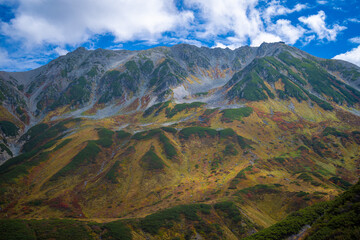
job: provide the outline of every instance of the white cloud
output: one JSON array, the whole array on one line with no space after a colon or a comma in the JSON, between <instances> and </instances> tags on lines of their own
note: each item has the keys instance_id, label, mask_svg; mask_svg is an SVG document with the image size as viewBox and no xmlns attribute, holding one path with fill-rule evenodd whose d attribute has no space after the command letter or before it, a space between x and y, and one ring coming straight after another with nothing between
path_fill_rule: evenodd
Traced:
<instances>
[{"instance_id":1,"label":"white cloud","mask_svg":"<svg viewBox=\"0 0 360 240\"><path fill-rule=\"evenodd\" d=\"M286 7L283 1L277 0L272 0L263 7L259 5L259 0L183 0L188 10L177 10L174 0L105 0L101 1L91 0L59 0L55 1L47 0L18 0L18 6L15 10L15 18L8 23L0 22L0 33L20 42L29 48L48 44L63 49L67 46L76 46L86 42L90 44L94 37L109 34L115 37L116 43L134 40L143 40L150 44L157 44L163 37L163 32L173 32L171 39L188 39L190 35L194 41L215 38L216 42L235 48L250 43L254 45L259 45L259 41L284 41L289 44L293 44L305 34L302 27L292 25L290 21L282 19L273 24L272 18L276 16L285 15L300 11L308 7L304 4L297 4L291 8ZM195 19L195 15L201 19Z\"/></svg>"},{"instance_id":2,"label":"white cloud","mask_svg":"<svg viewBox=\"0 0 360 240\"><path fill-rule=\"evenodd\" d=\"M349 39L350 42L360 44L360 37L354 37L352 38Z\"/></svg>"},{"instance_id":3,"label":"white cloud","mask_svg":"<svg viewBox=\"0 0 360 240\"><path fill-rule=\"evenodd\" d=\"M12 37L14 39L23 40L27 45L31 46L35 44L50 44L63 45L67 44L74 45L87 41L92 35L99 34L110 33L115 37L116 41L126 41L135 39L150 40L158 38L161 33L175 29L175 27L186 26L193 18L193 13L188 11L178 12L172 1L162 0L133 0L129 1L125 0L104 0L100 1L92 0L59 0L55 1L45 0L19 0L19 6L14 14L17 16L8 23L1 23L1 32L5 35Z\"/></svg>"},{"instance_id":4,"label":"white cloud","mask_svg":"<svg viewBox=\"0 0 360 240\"><path fill-rule=\"evenodd\" d=\"M264 42L268 43L273 42L278 42L283 40L280 37L270 33L263 32L259 34L252 40L251 46L259 46Z\"/></svg>"},{"instance_id":5,"label":"white cloud","mask_svg":"<svg viewBox=\"0 0 360 240\"><path fill-rule=\"evenodd\" d=\"M27 70L36 68L41 66L36 62L40 59L28 58L16 58L10 57L6 49L0 48L0 69L5 69L8 71L12 71Z\"/></svg>"},{"instance_id":6,"label":"white cloud","mask_svg":"<svg viewBox=\"0 0 360 240\"><path fill-rule=\"evenodd\" d=\"M114 50L119 50L123 49L123 44L119 43L121 44L116 44L109 47L109 49Z\"/></svg>"},{"instance_id":7,"label":"white cloud","mask_svg":"<svg viewBox=\"0 0 360 240\"><path fill-rule=\"evenodd\" d=\"M297 40L303 36L305 32L305 28L304 30L301 26L293 26L289 20L281 19L280 19L276 21L276 24L272 24L266 29L277 35L281 38L281 40L289 44L293 44L297 42Z\"/></svg>"},{"instance_id":8,"label":"white cloud","mask_svg":"<svg viewBox=\"0 0 360 240\"><path fill-rule=\"evenodd\" d=\"M321 5L327 4L328 2L329 1L322 0L318 0L317 3Z\"/></svg>"},{"instance_id":9,"label":"white cloud","mask_svg":"<svg viewBox=\"0 0 360 240\"><path fill-rule=\"evenodd\" d=\"M312 35L306 36L304 39L303 44L306 45L316 38L316 37L313 33Z\"/></svg>"},{"instance_id":10,"label":"white cloud","mask_svg":"<svg viewBox=\"0 0 360 240\"><path fill-rule=\"evenodd\" d=\"M70 51L67 51L67 50L60 47L56 47L54 50L59 56L65 55Z\"/></svg>"},{"instance_id":11,"label":"white cloud","mask_svg":"<svg viewBox=\"0 0 360 240\"><path fill-rule=\"evenodd\" d=\"M215 41L215 47L228 47L232 49L248 44L249 39L252 46L259 46L263 41L270 42L284 41L289 44L293 44L304 34L305 30L299 26L293 26L290 21L282 19L278 20L275 24L270 21L275 16L286 15L306 8L307 6L303 4L297 4L292 8L288 8L282 5L280 1L276 0L271 1L264 9L258 9L258 0L249 0L245 1L233 0L185 0L187 6L198 9L202 23L197 31L197 37L204 39L230 34L232 36Z\"/></svg>"},{"instance_id":12,"label":"white cloud","mask_svg":"<svg viewBox=\"0 0 360 240\"><path fill-rule=\"evenodd\" d=\"M300 11L308 7L304 4L298 4L294 6L295 7L291 9L284 6L283 6L279 0L274 0L270 2L268 7L265 10L263 14L262 14L265 20L265 21L270 22L272 17L277 16L289 14L291 13Z\"/></svg>"},{"instance_id":13,"label":"white cloud","mask_svg":"<svg viewBox=\"0 0 360 240\"><path fill-rule=\"evenodd\" d=\"M259 11L256 8L258 1L254 0L241 1L235 0L224 0L220 1L216 0L185 0L186 5L194 8L198 8L200 17L204 20L204 23L200 25L196 35L203 39L230 33L233 32L238 42L241 42L243 46L247 41L248 37L252 38L262 31L263 26Z\"/></svg>"},{"instance_id":14,"label":"white cloud","mask_svg":"<svg viewBox=\"0 0 360 240\"><path fill-rule=\"evenodd\" d=\"M354 48L351 50L342 54L337 55L333 58L335 59L339 59L347 61L352 63L355 64L360 67L360 45L356 48Z\"/></svg>"},{"instance_id":15,"label":"white cloud","mask_svg":"<svg viewBox=\"0 0 360 240\"><path fill-rule=\"evenodd\" d=\"M299 21L307 25L311 30L317 34L318 38L319 39L324 40L322 39L326 39L329 41L335 41L336 39L337 34L343 30L347 28L343 26L339 26L338 24L334 24L332 28L327 28L325 22L326 16L324 11L320 11L315 15L311 15L307 17L301 16L303 17L298 18Z\"/></svg>"},{"instance_id":16,"label":"white cloud","mask_svg":"<svg viewBox=\"0 0 360 240\"><path fill-rule=\"evenodd\" d=\"M348 20L348 21L356 23L360 23L360 20L356 18L351 18L349 19Z\"/></svg>"},{"instance_id":17,"label":"white cloud","mask_svg":"<svg viewBox=\"0 0 360 240\"><path fill-rule=\"evenodd\" d=\"M300 41L306 44L316 37L321 40L335 41L338 33L346 28L337 24L328 26L325 22L325 13L321 10L315 15L299 17L298 22L287 20L284 16L309 8L306 4L286 5L286 0L274 0L270 1L254 0L183 0L184 10L179 10L176 6L176 0L68 0L0 0L8 4L12 4L15 17L8 22L0 22L0 35L4 35L6 39L21 46L16 54L10 54L18 57L26 53L33 57L44 55L48 58L68 53L65 49L71 49L82 44L91 50L99 46L98 37L107 36L114 37L115 40L108 49L123 49L122 43L135 40L139 40L144 44L152 45L162 43L169 44L188 43L200 46L205 42L216 47L228 47L232 49L245 45L259 46L263 42L274 42L283 41L290 45ZM45 63L42 59L39 63Z\"/></svg>"}]
</instances>

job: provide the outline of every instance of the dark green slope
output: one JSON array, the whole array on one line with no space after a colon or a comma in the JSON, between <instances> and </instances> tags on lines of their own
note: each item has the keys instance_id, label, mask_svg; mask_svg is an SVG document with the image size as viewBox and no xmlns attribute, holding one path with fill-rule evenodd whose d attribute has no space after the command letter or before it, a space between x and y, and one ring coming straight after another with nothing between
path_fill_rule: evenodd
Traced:
<instances>
[{"instance_id":1,"label":"dark green slope","mask_svg":"<svg viewBox=\"0 0 360 240\"><path fill-rule=\"evenodd\" d=\"M313 240L346 239L351 240L356 239L360 239L360 181L348 190L339 196L334 200L317 204L293 213L282 221L268 228L262 230L245 239L250 240L285 239L293 235L297 234L303 229L305 229L310 226L311 227L302 234L303 239Z\"/></svg>"}]
</instances>

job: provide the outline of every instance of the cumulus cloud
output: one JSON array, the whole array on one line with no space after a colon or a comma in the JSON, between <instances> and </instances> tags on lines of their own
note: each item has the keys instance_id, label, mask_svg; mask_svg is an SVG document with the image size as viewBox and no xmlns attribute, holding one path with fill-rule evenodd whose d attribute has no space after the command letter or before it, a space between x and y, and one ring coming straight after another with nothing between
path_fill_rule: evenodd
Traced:
<instances>
[{"instance_id":1,"label":"cumulus cloud","mask_svg":"<svg viewBox=\"0 0 360 240\"><path fill-rule=\"evenodd\" d=\"M347 28L343 26L339 26L338 24L334 24L332 28L327 27L325 22L326 16L325 12L321 10L315 15L311 15L307 17L301 16L303 17L298 18L299 21L307 25L311 30L317 34L318 38L322 40L325 39L329 41L335 41L338 34L340 32L345 29Z\"/></svg>"},{"instance_id":2,"label":"cumulus cloud","mask_svg":"<svg viewBox=\"0 0 360 240\"><path fill-rule=\"evenodd\" d=\"M354 37L352 38L349 39L350 42L360 44L360 37Z\"/></svg>"},{"instance_id":3,"label":"cumulus cloud","mask_svg":"<svg viewBox=\"0 0 360 240\"><path fill-rule=\"evenodd\" d=\"M278 36L270 33L264 32L260 33L252 40L251 46L259 46L264 42L268 43L273 42L278 42L283 40Z\"/></svg>"},{"instance_id":4,"label":"cumulus cloud","mask_svg":"<svg viewBox=\"0 0 360 240\"><path fill-rule=\"evenodd\" d=\"M289 20L282 19L278 20L275 24L271 22L272 18L276 16L284 15L299 11L307 7L305 4L297 4L292 8L288 8L282 5L280 1L276 0L272 1L263 8L258 8L258 0L252 0L242 1L236 0L184 0L188 7L198 9L198 14L201 19L197 33L197 37L204 39L224 35L232 35L215 41L215 47L228 47L232 49L247 44L249 40L252 46L258 46L263 42L271 42L284 41L289 44L293 44L304 34L305 30L301 27L292 25Z\"/></svg>"},{"instance_id":5,"label":"cumulus cloud","mask_svg":"<svg viewBox=\"0 0 360 240\"><path fill-rule=\"evenodd\" d=\"M65 55L69 52L67 50L60 47L57 47L53 50L60 56Z\"/></svg>"},{"instance_id":6,"label":"cumulus cloud","mask_svg":"<svg viewBox=\"0 0 360 240\"><path fill-rule=\"evenodd\" d=\"M291 13L300 11L308 7L304 4L297 4L291 9L292 8L288 8L282 5L280 1L276 0L274 0L270 2L268 7L265 10L263 14L265 21L270 22L272 17L276 16L289 14Z\"/></svg>"},{"instance_id":7,"label":"cumulus cloud","mask_svg":"<svg viewBox=\"0 0 360 240\"><path fill-rule=\"evenodd\" d=\"M298 39L302 37L305 33L305 29L300 26L296 26L292 25L290 21L285 19L280 19L276 21L276 24L273 24L268 27L267 30L272 32L278 35L281 39L287 43L292 44L296 43Z\"/></svg>"},{"instance_id":8,"label":"cumulus cloud","mask_svg":"<svg viewBox=\"0 0 360 240\"><path fill-rule=\"evenodd\" d=\"M116 43L137 40L144 40L156 45L165 32L172 32L172 38L187 39L191 35L195 41L214 38L216 44L237 47L250 43L254 46L259 45L259 41L284 41L289 44L293 44L304 35L305 30L301 27L293 25L289 20L281 19L275 23L271 22L274 17L298 12L308 7L304 4L297 4L288 9L281 0L272 0L263 6L259 6L259 0L184 0L185 10L179 10L176 6L175 1L163 0L105 0L101 1L91 0L60 0L56 1L46 0L18 0L18 6L14 11L16 16L9 22L0 22L0 30L3 35L22 42L26 47L48 44L56 46L63 50L65 46L74 46L88 42L95 36L106 34L114 36ZM301 17L301 21L319 34L319 38L335 39L336 33L344 28L336 25L331 29L325 27L325 13L321 11L318 15L314 15L307 18ZM313 20L319 22L314 24Z\"/></svg>"},{"instance_id":9,"label":"cumulus cloud","mask_svg":"<svg viewBox=\"0 0 360 240\"><path fill-rule=\"evenodd\" d=\"M355 64L360 67L360 44L358 47L354 48L353 49L349 51L335 56L334 59L339 59L347 61L352 63Z\"/></svg>"},{"instance_id":10,"label":"cumulus cloud","mask_svg":"<svg viewBox=\"0 0 360 240\"><path fill-rule=\"evenodd\" d=\"M215 0L184 0L186 5L199 10L199 17L204 21L198 26L197 36L201 38L207 38L220 35L225 35L231 32L235 35L238 42L244 44L246 43L248 37L253 37L261 31L263 27L259 12L256 8L258 1L254 0L241 1L235 0L225 0L221 1Z\"/></svg>"},{"instance_id":11,"label":"cumulus cloud","mask_svg":"<svg viewBox=\"0 0 360 240\"><path fill-rule=\"evenodd\" d=\"M24 40L28 45L48 43L62 45L69 44L73 45L81 43L87 40L95 34L99 34L110 33L114 36L116 41L126 41L135 39L150 40L157 38L163 32L173 30L177 27L182 26L187 26L189 22L193 19L193 13L189 11L178 12L172 1L160 0L133 0L129 1L123 0L104 0L100 1L92 0L60 0L56 1L42 0L19 0L19 6L15 12L15 18L8 23L1 23L1 30L2 33L15 39Z\"/></svg>"}]
</instances>

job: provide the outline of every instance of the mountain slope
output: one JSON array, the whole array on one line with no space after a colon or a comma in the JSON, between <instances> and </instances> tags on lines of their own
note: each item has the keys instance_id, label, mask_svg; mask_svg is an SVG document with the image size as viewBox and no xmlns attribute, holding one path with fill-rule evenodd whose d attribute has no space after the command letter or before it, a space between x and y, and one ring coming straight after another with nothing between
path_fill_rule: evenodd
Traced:
<instances>
[{"instance_id":1,"label":"mountain slope","mask_svg":"<svg viewBox=\"0 0 360 240\"><path fill-rule=\"evenodd\" d=\"M138 218L179 205L202 203L213 206L220 202L234 202L250 227L244 235L239 234L234 237L245 236L262 227L267 227L283 219L292 212L315 203L333 198L358 180L360 163L359 67L342 61L320 59L282 43L264 44L257 48L243 47L235 50L200 48L184 44L171 47L162 47L141 51L113 51L100 49L92 51L80 48L38 69L22 73L0 73L3 95L0 124L2 135L1 152L4 162L0 167L0 184L2 193L0 197L0 217L23 218L83 218L105 221L122 218ZM219 228L227 230L230 223L225 222ZM209 232L215 232L218 227L211 225Z\"/></svg>"}]
</instances>

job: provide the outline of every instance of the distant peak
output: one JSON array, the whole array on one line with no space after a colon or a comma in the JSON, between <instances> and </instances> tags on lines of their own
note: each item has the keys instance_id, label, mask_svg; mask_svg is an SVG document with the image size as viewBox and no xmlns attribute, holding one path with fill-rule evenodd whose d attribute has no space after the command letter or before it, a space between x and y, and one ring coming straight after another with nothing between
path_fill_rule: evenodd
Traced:
<instances>
[{"instance_id":1,"label":"distant peak","mask_svg":"<svg viewBox=\"0 0 360 240\"><path fill-rule=\"evenodd\" d=\"M269 46L280 45L286 45L285 42L281 41L277 42L273 42L267 43L269 42L263 42L259 47Z\"/></svg>"},{"instance_id":2,"label":"distant peak","mask_svg":"<svg viewBox=\"0 0 360 240\"><path fill-rule=\"evenodd\" d=\"M73 52L85 52L88 50L84 47L79 47Z\"/></svg>"}]
</instances>

